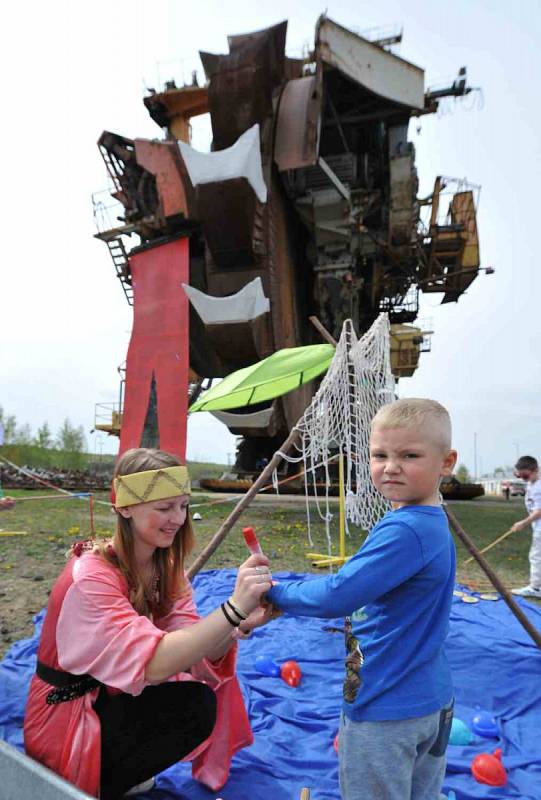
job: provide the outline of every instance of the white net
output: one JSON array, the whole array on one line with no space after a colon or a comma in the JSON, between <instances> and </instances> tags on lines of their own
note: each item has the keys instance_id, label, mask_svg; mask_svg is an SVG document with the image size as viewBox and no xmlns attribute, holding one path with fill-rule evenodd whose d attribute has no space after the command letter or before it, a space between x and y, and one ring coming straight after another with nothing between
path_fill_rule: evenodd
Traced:
<instances>
[{"instance_id":1,"label":"white net","mask_svg":"<svg viewBox=\"0 0 541 800\"><path fill-rule=\"evenodd\" d=\"M313 492L317 500L316 507L319 515L325 520L330 543L329 523L332 517L329 510L328 489L330 485L329 464L336 461L341 453L344 459L345 519L369 531L390 506L372 485L369 468L369 437L371 420L381 406L396 399L390 361L390 327L387 314L381 313L367 332L357 339L351 320L345 321L333 360L315 396L296 427L302 433L297 456L282 454L288 461L304 461L309 537L311 544L309 492ZM318 495L318 486L323 486L324 502Z\"/></svg>"}]
</instances>

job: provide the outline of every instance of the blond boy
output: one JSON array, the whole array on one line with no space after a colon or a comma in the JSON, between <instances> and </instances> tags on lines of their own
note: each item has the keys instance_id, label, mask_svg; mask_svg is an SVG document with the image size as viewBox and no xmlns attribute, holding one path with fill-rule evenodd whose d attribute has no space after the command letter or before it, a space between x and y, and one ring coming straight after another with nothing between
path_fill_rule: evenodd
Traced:
<instances>
[{"instance_id":1,"label":"blond boy","mask_svg":"<svg viewBox=\"0 0 541 800\"><path fill-rule=\"evenodd\" d=\"M445 754L452 718L452 684L443 646L446 637L455 576L455 550L439 495L440 478L451 474L456 463L456 452L451 449L451 425L448 413L438 402L425 399L402 399L381 408L372 421L370 445L370 467L373 485L391 502L393 509L376 525L359 551L334 576L275 585L267 595L274 605L284 611L300 615L323 617L346 616L346 672L339 738L340 786L344 800L438 800L445 771Z\"/></svg>"}]
</instances>

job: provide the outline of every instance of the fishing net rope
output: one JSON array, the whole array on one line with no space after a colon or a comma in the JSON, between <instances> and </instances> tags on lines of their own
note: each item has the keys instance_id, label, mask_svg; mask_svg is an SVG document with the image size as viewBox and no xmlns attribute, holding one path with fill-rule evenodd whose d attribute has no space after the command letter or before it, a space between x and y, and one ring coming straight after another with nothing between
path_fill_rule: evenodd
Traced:
<instances>
[{"instance_id":1,"label":"fishing net rope","mask_svg":"<svg viewBox=\"0 0 541 800\"><path fill-rule=\"evenodd\" d=\"M329 465L342 454L344 463L345 519L369 531L390 507L387 501L374 488L370 479L369 464L369 437L371 420L381 406L395 399L394 386L390 360L390 326L387 314L381 313L367 332L357 339L351 320L345 320L333 360L316 394L296 427L302 435L296 453L280 454L290 462L304 462L308 536L312 546L309 494L314 494L318 514L325 522L329 548L331 543L330 529L329 488L331 484ZM324 500L317 494L320 486L324 486Z\"/></svg>"}]
</instances>

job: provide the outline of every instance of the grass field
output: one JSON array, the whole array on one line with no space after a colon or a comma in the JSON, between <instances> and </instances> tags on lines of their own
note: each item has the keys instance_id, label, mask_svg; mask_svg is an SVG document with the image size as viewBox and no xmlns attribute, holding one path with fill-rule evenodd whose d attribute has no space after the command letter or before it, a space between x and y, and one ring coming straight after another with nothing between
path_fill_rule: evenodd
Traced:
<instances>
[{"instance_id":1,"label":"grass field","mask_svg":"<svg viewBox=\"0 0 541 800\"><path fill-rule=\"evenodd\" d=\"M14 510L2 512L0 519L0 629L0 657L12 642L32 633L32 616L46 604L50 587L65 561L65 555L73 542L88 537L91 530L88 499L59 498L33 499L53 494L40 491L12 491L20 499ZM328 548L324 525L313 506L311 525L313 545L309 545L304 498L277 498L260 496L250 506L206 565L205 569L237 566L248 555L240 532L244 525L253 525L274 571L288 570L303 572L317 572L305 554L309 552L327 553ZM512 523L524 516L523 502L490 500L451 503L454 513L479 548L484 547L508 529ZM487 554L487 558L506 585L523 585L528 579L528 553L531 536L529 530L511 536ZM231 499L194 493L191 507L202 515L202 520L193 523L198 543L193 557L205 546L235 504ZM94 524L97 537L109 537L114 531L114 517L107 502L107 493L94 496ZM463 563L468 554L458 540L457 545L458 579L472 582L481 589L487 589L487 578L475 567L464 568ZM364 531L353 528L347 541L347 554L353 554L363 542L366 535ZM338 503L332 499L332 554L338 553ZM26 535L1 535L6 533L23 531Z\"/></svg>"}]
</instances>

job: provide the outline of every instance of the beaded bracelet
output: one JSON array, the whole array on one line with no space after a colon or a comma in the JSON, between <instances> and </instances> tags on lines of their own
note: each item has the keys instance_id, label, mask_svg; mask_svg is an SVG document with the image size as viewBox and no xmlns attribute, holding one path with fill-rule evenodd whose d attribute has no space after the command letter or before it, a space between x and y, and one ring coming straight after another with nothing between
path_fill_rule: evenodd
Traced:
<instances>
[{"instance_id":1,"label":"beaded bracelet","mask_svg":"<svg viewBox=\"0 0 541 800\"><path fill-rule=\"evenodd\" d=\"M233 627L237 628L240 624L241 619L237 622L238 621L233 620L226 609L226 607L225 603L222 603L220 607L224 615L227 620Z\"/></svg>"},{"instance_id":2,"label":"beaded bracelet","mask_svg":"<svg viewBox=\"0 0 541 800\"><path fill-rule=\"evenodd\" d=\"M231 598L229 598L226 602L232 612L242 621L246 619L247 619L248 614L247 616L244 612L242 612L231 602Z\"/></svg>"}]
</instances>

